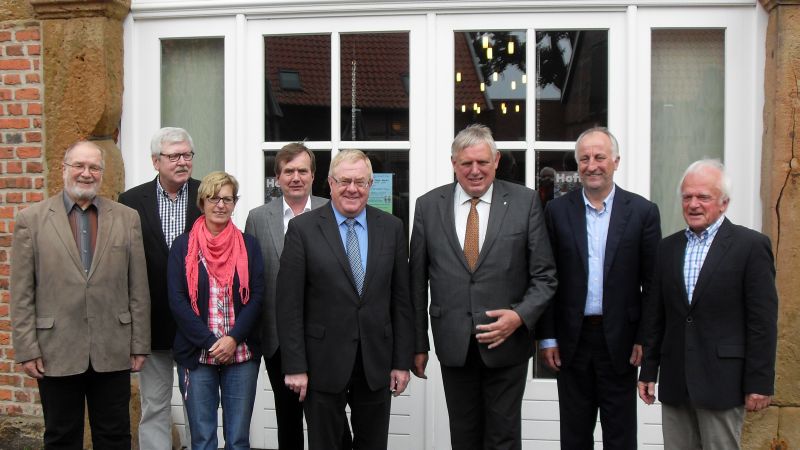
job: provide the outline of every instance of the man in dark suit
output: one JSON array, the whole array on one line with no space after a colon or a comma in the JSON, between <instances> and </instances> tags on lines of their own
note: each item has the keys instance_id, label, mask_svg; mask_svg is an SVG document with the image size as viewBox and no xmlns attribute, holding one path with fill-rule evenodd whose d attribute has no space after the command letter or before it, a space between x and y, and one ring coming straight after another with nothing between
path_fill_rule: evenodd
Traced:
<instances>
[{"instance_id":1,"label":"man in dark suit","mask_svg":"<svg viewBox=\"0 0 800 450\"><path fill-rule=\"evenodd\" d=\"M172 448L171 415L171 405L173 378L173 357L171 352L176 328L168 303L167 290L167 263L170 247L177 236L188 231L201 213L196 204L199 181L191 178L193 151L192 137L182 128L165 127L157 131L151 139L151 157L154 169L159 173L153 180L130 189L120 195L119 202L136 210L139 214L143 231L143 238L152 308L151 318L152 346L153 350L140 374L140 395L142 412L139 428L139 444L142 449L164 450Z\"/></svg>"},{"instance_id":2,"label":"man in dark suit","mask_svg":"<svg viewBox=\"0 0 800 450\"><path fill-rule=\"evenodd\" d=\"M245 233L255 236L259 242L264 260L266 286L263 304L261 327L261 343L265 364L274 396L278 433L278 447L282 450L302 450L304 446L303 419L303 405L298 399L298 395L287 388L283 379L277 329L275 289L280 259L284 244L284 236L289 222L293 217L325 205L329 200L310 195L316 167L314 154L301 143L291 143L284 146L276 155L274 165L275 175L282 193L282 198L273 200L250 211L246 222ZM346 448L350 441L349 428L344 431L343 444Z\"/></svg>"},{"instance_id":3,"label":"man in dark suit","mask_svg":"<svg viewBox=\"0 0 800 450\"><path fill-rule=\"evenodd\" d=\"M537 332L545 364L557 373L560 415L561 449L593 449L593 435L599 408L604 449L637 449L636 376L642 353L642 339L639 329L643 300L650 290L657 248L661 236L658 206L642 197L624 190L614 184L613 177L620 160L617 141L607 128L586 129L576 140L575 157L583 187L549 202L545 210L545 217L559 275L559 285L553 302L540 320Z\"/></svg>"},{"instance_id":4,"label":"man in dark suit","mask_svg":"<svg viewBox=\"0 0 800 450\"><path fill-rule=\"evenodd\" d=\"M434 189L417 200L411 242L411 290L416 312L416 338L415 375L423 379L428 357L428 310L430 314L437 356L440 362L449 417L452 449L521 449L521 405L533 343L532 328L549 303L556 288L555 270L537 193L529 188L494 179L500 156L489 129L481 125L472 125L458 133L452 145L451 161L457 182ZM431 294L428 308L428 284Z\"/></svg>"},{"instance_id":5,"label":"man in dark suit","mask_svg":"<svg viewBox=\"0 0 800 450\"><path fill-rule=\"evenodd\" d=\"M662 426L665 449L694 449L739 448L741 432L745 411L758 411L769 406L774 389L778 299L776 290L774 261L769 237L745 227L735 225L724 216L729 203L730 182L718 160L700 160L688 166L680 185L683 214L688 228L664 239L659 246L655 282L652 296L648 300L645 319L645 355L639 379L639 395L645 403L652 404L655 399L655 380L659 381L659 399L662 404Z\"/></svg>"},{"instance_id":6,"label":"man in dark suit","mask_svg":"<svg viewBox=\"0 0 800 450\"><path fill-rule=\"evenodd\" d=\"M407 243L400 219L367 205L370 187L373 180L370 160L359 150L341 150L331 162L328 180L331 190L331 201L328 206L316 209L291 220L286 235L277 282L278 333L286 385L304 400L304 410L308 426L309 448L313 450L341 449L342 430L346 421L345 406L350 404L354 449L383 449L387 448L391 393L398 395L406 389L413 357L413 310L408 291Z\"/></svg>"}]
</instances>

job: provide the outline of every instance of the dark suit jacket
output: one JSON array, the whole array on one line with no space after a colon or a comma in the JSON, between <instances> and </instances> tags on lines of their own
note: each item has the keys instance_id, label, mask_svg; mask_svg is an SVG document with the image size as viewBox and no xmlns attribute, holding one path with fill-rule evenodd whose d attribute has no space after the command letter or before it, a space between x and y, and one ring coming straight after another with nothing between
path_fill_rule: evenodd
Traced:
<instances>
[{"instance_id":1,"label":"dark suit jacket","mask_svg":"<svg viewBox=\"0 0 800 450\"><path fill-rule=\"evenodd\" d=\"M366 380L371 390L388 387L390 371L394 369L406 370L411 367L413 356L413 311L408 292L407 242L400 219L367 205L368 252L363 294L359 297L332 208L330 204L291 219L285 238L277 284L278 331L283 368L285 374L309 373L309 389L332 393L343 392L352 374L357 350L360 344Z\"/></svg>"},{"instance_id":2,"label":"dark suit jacket","mask_svg":"<svg viewBox=\"0 0 800 450\"><path fill-rule=\"evenodd\" d=\"M169 251L163 231L158 209L156 179L130 189L119 196L119 202L136 210L139 214L142 226L143 238L151 303L151 316L152 350L166 350L171 349L175 334L175 323L169 309L167 290L167 264ZM184 232L188 232L195 221L201 213L196 204L197 192L200 181L193 179L189 179L188 199Z\"/></svg>"},{"instance_id":3,"label":"dark suit jacket","mask_svg":"<svg viewBox=\"0 0 800 450\"><path fill-rule=\"evenodd\" d=\"M769 238L760 233L732 223L726 218L719 229L709 250L698 278L691 303L688 302L683 275L684 257L687 240L683 230L664 239L659 246L656 279L653 295L647 303L645 357L640 375L640 381L652 382L659 379L659 400L665 404L680 405L688 399L694 407L709 409L726 409L742 405L746 394L773 395L774 389L778 297L775 286L775 270Z\"/></svg>"},{"instance_id":4,"label":"dark suit jacket","mask_svg":"<svg viewBox=\"0 0 800 450\"><path fill-rule=\"evenodd\" d=\"M199 316L191 308L186 277L185 260L188 250L189 234L185 233L176 238L169 253L168 273L169 305L178 327L173 346L173 356L176 362L192 370L198 366L201 349L209 349L218 339L208 328L209 279L205 266L198 261L198 304ZM242 304L239 292L239 275L235 274L232 288L235 323L228 335L234 338L237 343L246 342L253 356L253 360L257 360L261 357L260 340L258 331L264 286L262 258L258 244L254 237L244 233L244 241L247 252L250 296L247 304Z\"/></svg>"},{"instance_id":5,"label":"dark suit jacket","mask_svg":"<svg viewBox=\"0 0 800 450\"><path fill-rule=\"evenodd\" d=\"M643 344L639 329L643 301L651 287L657 247L661 237L659 212L657 206L640 196L621 189L617 185L614 197L605 248L603 275L603 329L614 370L620 373L630 369L629 360L633 344ZM568 367L576 351L582 327L588 288L588 251L586 211L582 190L578 189L549 202L545 210L545 219L558 270L560 281L554 300L540 321L536 336L540 339L557 338L563 367Z\"/></svg>"},{"instance_id":6,"label":"dark suit jacket","mask_svg":"<svg viewBox=\"0 0 800 450\"><path fill-rule=\"evenodd\" d=\"M411 287L416 315L416 353L429 351L427 324L429 308L437 356L442 364L455 367L464 365L472 332L487 310L514 309L524 323L500 346L489 351L485 344L479 347L483 362L490 367L503 367L522 363L532 355L533 326L550 301L556 288L555 268L542 214L542 210L537 193L523 186L495 180L486 235L474 273L469 270L455 227L454 202L455 182L432 190L417 200L411 242ZM431 297L428 309L428 286L430 282Z\"/></svg>"},{"instance_id":7,"label":"dark suit jacket","mask_svg":"<svg viewBox=\"0 0 800 450\"><path fill-rule=\"evenodd\" d=\"M283 250L284 242L283 215L283 198L276 198L269 203L255 208L249 212L246 222L245 233L252 235L258 240L264 260L265 280L264 300L262 309L261 332L261 339L262 349L265 357L269 358L274 355L279 346L277 330L276 309L276 288L280 257ZM329 200L319 197L311 196L311 208L315 209L326 204Z\"/></svg>"}]
</instances>

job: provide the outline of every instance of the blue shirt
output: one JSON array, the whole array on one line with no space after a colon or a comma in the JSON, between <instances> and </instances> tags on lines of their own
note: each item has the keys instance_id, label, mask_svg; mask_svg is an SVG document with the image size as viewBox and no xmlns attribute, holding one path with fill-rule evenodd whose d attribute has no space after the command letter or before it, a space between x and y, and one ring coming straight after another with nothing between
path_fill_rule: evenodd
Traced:
<instances>
[{"instance_id":1,"label":"blue shirt","mask_svg":"<svg viewBox=\"0 0 800 450\"><path fill-rule=\"evenodd\" d=\"M356 224L354 228L358 240L361 259L362 268L366 274L367 259L368 241L367 226L366 207L354 219L356 220ZM331 203L339 230L343 245L346 250L347 246L347 226L345 222L347 218L338 211L335 206Z\"/></svg>"},{"instance_id":2,"label":"blue shirt","mask_svg":"<svg viewBox=\"0 0 800 450\"><path fill-rule=\"evenodd\" d=\"M588 263L589 275L588 273L587 294L584 315L603 315L603 284L605 249L616 186L612 184L612 190L603 202L603 207L599 210L594 208L583 192L583 198L586 208L585 212L587 232Z\"/></svg>"},{"instance_id":3,"label":"blue shirt","mask_svg":"<svg viewBox=\"0 0 800 450\"><path fill-rule=\"evenodd\" d=\"M687 241L684 258L683 272L688 301L691 303L695 286L704 262L714 238L724 219L724 215L721 215L719 219L705 230L698 235L688 228L685 231Z\"/></svg>"}]
</instances>

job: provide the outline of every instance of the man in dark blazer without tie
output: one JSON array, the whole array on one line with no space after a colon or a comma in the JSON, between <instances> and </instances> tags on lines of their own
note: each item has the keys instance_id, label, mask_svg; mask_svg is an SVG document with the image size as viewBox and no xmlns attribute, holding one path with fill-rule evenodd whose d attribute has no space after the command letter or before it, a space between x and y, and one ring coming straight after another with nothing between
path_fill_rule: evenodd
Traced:
<instances>
[{"instance_id":1,"label":"man in dark blazer without tie","mask_svg":"<svg viewBox=\"0 0 800 450\"><path fill-rule=\"evenodd\" d=\"M645 354L639 380L639 395L645 403L652 404L655 399L655 381L659 382L658 397L662 404L662 426L665 450L739 448L745 411L759 411L769 406L774 389L778 299L776 290L774 261L769 239L763 234L732 223L725 215L729 202L730 182L718 160L700 160L688 166L680 185L681 201L687 228L664 239L660 244L653 293L646 305Z\"/></svg>"},{"instance_id":2,"label":"man in dark blazer without tie","mask_svg":"<svg viewBox=\"0 0 800 450\"><path fill-rule=\"evenodd\" d=\"M525 187L494 179L500 156L489 129L481 125L472 125L461 131L452 144L451 160L457 181L434 189L417 200L411 243L411 287L416 313L415 375L423 378L428 358L428 311L430 317L437 357L440 361L450 424L450 437L453 449L521 449L521 405L533 343L532 328L551 299L556 287L555 269L537 193ZM430 284L430 307L427 301Z\"/></svg>"},{"instance_id":3,"label":"man in dark blazer without tie","mask_svg":"<svg viewBox=\"0 0 800 450\"><path fill-rule=\"evenodd\" d=\"M366 204L373 178L370 160L359 150L342 150L332 159L328 180L331 190L331 201L328 205L303 214L291 220L288 227L277 280L277 302L278 332L285 383L304 400L304 411L308 426L309 449L314 450L342 449L342 432L346 419L345 406L350 405L354 449L383 449L387 448L391 394L398 395L404 391L409 381L413 354L413 310L408 291L407 243L401 220Z\"/></svg>"},{"instance_id":4,"label":"man in dark blazer without tie","mask_svg":"<svg viewBox=\"0 0 800 450\"><path fill-rule=\"evenodd\" d=\"M560 443L562 449L590 449L595 445L593 436L599 409L604 449L637 449L636 376L642 353L640 326L643 302L650 290L658 244L661 238L659 212L655 204L614 184L613 178L620 160L617 141L607 128L590 128L577 137L574 153L583 187L549 202L545 210L545 217L559 275L559 285L554 300L540 321L537 330L544 362L557 373L560 417Z\"/></svg>"}]
</instances>

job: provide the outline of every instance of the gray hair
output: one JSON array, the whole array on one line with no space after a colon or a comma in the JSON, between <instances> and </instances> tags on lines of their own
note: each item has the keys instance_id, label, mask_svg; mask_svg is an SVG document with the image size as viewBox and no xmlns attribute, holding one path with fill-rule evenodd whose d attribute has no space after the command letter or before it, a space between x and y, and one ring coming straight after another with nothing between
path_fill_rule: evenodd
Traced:
<instances>
[{"instance_id":1,"label":"gray hair","mask_svg":"<svg viewBox=\"0 0 800 450\"><path fill-rule=\"evenodd\" d=\"M575 144L574 157L577 163L579 158L578 153L581 142L587 135L594 133L601 133L606 135L609 139L611 143L611 155L614 160L619 159L619 147L618 142L614 135L610 131L607 127L598 126L590 128L581 133L577 139Z\"/></svg>"},{"instance_id":2,"label":"gray hair","mask_svg":"<svg viewBox=\"0 0 800 450\"><path fill-rule=\"evenodd\" d=\"M691 174L695 174L710 169L718 171L720 175L717 180L716 186L719 190L721 194L720 203L730 199L731 183L730 177L726 173L724 164L719 159L713 158L704 158L691 163L684 172L682 177L678 186L678 194L679 198L682 197L681 188L687 176Z\"/></svg>"},{"instance_id":3,"label":"gray hair","mask_svg":"<svg viewBox=\"0 0 800 450\"><path fill-rule=\"evenodd\" d=\"M100 152L102 165L104 168L104 161L105 153L104 149L94 142L90 140L79 140L70 145L65 151L63 157L63 162L67 162L68 157L72 150L81 145L86 145L92 147Z\"/></svg>"},{"instance_id":4,"label":"gray hair","mask_svg":"<svg viewBox=\"0 0 800 450\"><path fill-rule=\"evenodd\" d=\"M371 182L373 179L373 171L371 163L367 155L360 150L354 149L341 149L336 155L330 163L328 176L333 178L335 171L342 162L356 162L360 160L364 161L368 170L368 177Z\"/></svg>"},{"instance_id":5,"label":"gray hair","mask_svg":"<svg viewBox=\"0 0 800 450\"><path fill-rule=\"evenodd\" d=\"M192 138L186 130L182 128L172 127L164 127L157 131L153 136L151 140L151 156L158 157L160 154L164 145L169 144L187 142L192 152L194 151L194 147Z\"/></svg>"},{"instance_id":6,"label":"gray hair","mask_svg":"<svg viewBox=\"0 0 800 450\"><path fill-rule=\"evenodd\" d=\"M492 135L490 128L481 124L472 124L460 131L455 137L451 147L451 157L455 158L460 151L468 147L481 144L487 144L490 148L493 161L498 153L497 147Z\"/></svg>"}]
</instances>

